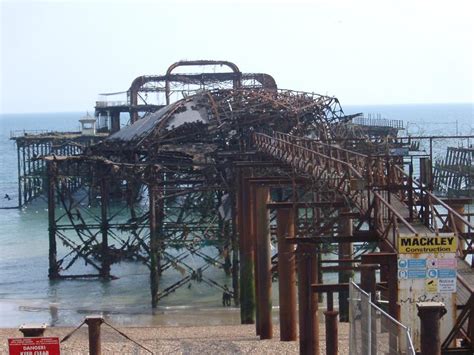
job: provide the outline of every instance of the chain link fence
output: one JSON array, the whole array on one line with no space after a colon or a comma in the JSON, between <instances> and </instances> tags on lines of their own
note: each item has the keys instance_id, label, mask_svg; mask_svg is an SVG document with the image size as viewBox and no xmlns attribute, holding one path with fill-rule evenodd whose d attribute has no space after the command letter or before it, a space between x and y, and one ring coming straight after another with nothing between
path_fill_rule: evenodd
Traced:
<instances>
[{"instance_id":1,"label":"chain link fence","mask_svg":"<svg viewBox=\"0 0 474 355\"><path fill-rule=\"evenodd\" d=\"M349 285L349 306L350 338L349 347L351 355L369 355L382 354L386 355L399 354L415 355L414 347L410 336L410 332L409 328L400 323L371 301L371 296L351 281Z\"/></svg>"}]
</instances>

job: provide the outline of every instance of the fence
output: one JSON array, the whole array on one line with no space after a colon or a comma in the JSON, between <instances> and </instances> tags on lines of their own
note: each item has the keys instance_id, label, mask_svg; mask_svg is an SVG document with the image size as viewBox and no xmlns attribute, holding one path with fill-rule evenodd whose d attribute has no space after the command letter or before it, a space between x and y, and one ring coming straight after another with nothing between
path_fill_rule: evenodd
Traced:
<instances>
[{"instance_id":1,"label":"fence","mask_svg":"<svg viewBox=\"0 0 474 355\"><path fill-rule=\"evenodd\" d=\"M349 347L351 355L400 354L415 355L414 347L410 336L410 332L409 328L400 323L371 301L371 296L351 281L349 285L349 310L350 332Z\"/></svg>"}]
</instances>

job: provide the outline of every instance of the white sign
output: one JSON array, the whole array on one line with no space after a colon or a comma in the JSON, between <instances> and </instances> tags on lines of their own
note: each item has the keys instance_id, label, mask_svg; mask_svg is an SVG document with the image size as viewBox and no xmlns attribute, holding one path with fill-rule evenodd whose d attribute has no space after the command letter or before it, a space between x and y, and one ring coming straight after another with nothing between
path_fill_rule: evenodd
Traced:
<instances>
[{"instance_id":1,"label":"white sign","mask_svg":"<svg viewBox=\"0 0 474 355\"><path fill-rule=\"evenodd\" d=\"M441 293L452 293L456 292L456 279L438 279L438 292Z\"/></svg>"},{"instance_id":2,"label":"white sign","mask_svg":"<svg viewBox=\"0 0 474 355\"><path fill-rule=\"evenodd\" d=\"M446 305L447 314L442 317L440 322L441 332L441 338L445 338L456 322L456 283L457 269L456 250L457 238L450 234L442 234L437 236L433 235L415 236L408 235L400 236L398 243L399 248L398 269L398 302L400 306L400 322L410 328L415 347L419 349L420 345L420 324L416 304L420 302L442 302Z\"/></svg>"}]
</instances>

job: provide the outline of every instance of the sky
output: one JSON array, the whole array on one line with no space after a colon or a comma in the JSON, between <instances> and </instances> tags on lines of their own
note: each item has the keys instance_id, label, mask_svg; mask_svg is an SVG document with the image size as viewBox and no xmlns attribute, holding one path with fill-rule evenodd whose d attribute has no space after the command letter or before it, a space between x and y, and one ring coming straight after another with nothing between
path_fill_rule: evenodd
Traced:
<instances>
[{"instance_id":1,"label":"sky","mask_svg":"<svg viewBox=\"0 0 474 355\"><path fill-rule=\"evenodd\" d=\"M226 60L236 63L243 72L264 72L272 75L280 88L314 92L338 97L343 105L474 102L474 2L470 0L433 1L425 0L380 0L314 1L292 0L188 1L184 0L138 1L103 0L87 1L44 1L0 0L0 113L83 111L92 110L100 92L126 91L135 77L147 74L163 74L169 65L179 60L205 59Z\"/></svg>"}]
</instances>

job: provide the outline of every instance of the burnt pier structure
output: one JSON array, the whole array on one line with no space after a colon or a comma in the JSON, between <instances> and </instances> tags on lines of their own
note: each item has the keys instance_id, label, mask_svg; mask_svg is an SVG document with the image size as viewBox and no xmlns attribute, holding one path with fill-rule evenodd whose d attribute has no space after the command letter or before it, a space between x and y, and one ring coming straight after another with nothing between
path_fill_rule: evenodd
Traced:
<instances>
[{"instance_id":1,"label":"burnt pier structure","mask_svg":"<svg viewBox=\"0 0 474 355\"><path fill-rule=\"evenodd\" d=\"M176 62L163 76L141 76L132 83L125 105L100 104L96 106L96 117L110 116L109 136L73 155L44 154L36 158L46 165L49 221L49 275L51 279L80 278L113 279L113 263L126 259L144 262L150 271L151 307L156 307L161 298L196 279L229 294L240 307L242 323L256 323L256 333L262 339L272 338L272 279L279 278L281 341L292 341L299 337L301 353L319 354L318 320L321 295L325 292L330 325L334 324L333 293L339 293L339 319L347 320L347 294L349 278L360 271L371 277L363 277L366 288L377 290L388 303L387 312L399 320L397 272L397 243L400 235L434 235L450 233L459 239L458 261L458 297L455 305L458 319L443 348L448 352L455 338L464 338L464 349L473 349L474 329L474 273L468 260L472 253L474 226L461 208L453 206L461 202L441 198L433 194L432 154L408 155L414 147L412 137L398 137L401 122L362 122L360 115L346 115L337 98L311 93L279 89L270 74L242 74L236 65L225 61ZM210 266L218 267L232 277L231 289L212 279L206 272ZM182 279L166 288L160 287L160 277L169 267L181 271ZM176 73L177 69L196 67L226 68L228 72ZM322 279L322 272L338 272L338 284L326 285ZM112 114L113 110L130 114L130 124L120 130L120 114ZM186 262L190 254L204 262L199 268ZM85 261L91 272L78 272L78 260ZM70 189L67 182L80 178L81 188ZM153 102L147 99L146 93L159 97ZM299 307L299 327L296 323L297 303ZM381 270L379 277L375 278L375 269Z\"/></svg>"}]
</instances>

